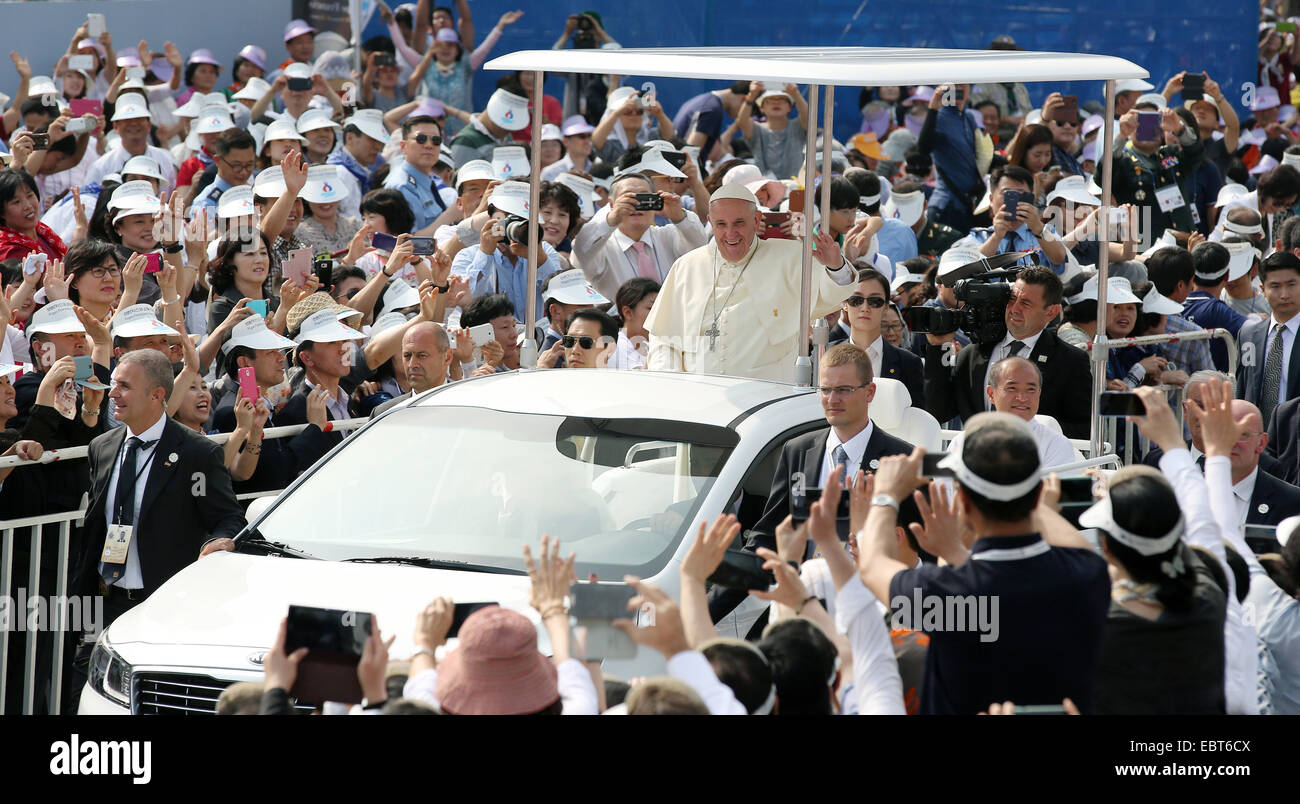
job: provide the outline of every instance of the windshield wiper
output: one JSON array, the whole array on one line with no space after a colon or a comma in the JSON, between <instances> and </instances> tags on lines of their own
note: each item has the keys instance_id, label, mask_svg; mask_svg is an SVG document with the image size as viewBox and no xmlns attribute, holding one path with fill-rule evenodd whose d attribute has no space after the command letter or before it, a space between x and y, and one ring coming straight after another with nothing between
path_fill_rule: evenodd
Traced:
<instances>
[{"instance_id":1,"label":"windshield wiper","mask_svg":"<svg viewBox=\"0 0 1300 804\"><path fill-rule=\"evenodd\" d=\"M453 560L414 556L410 557L379 556L344 559L344 561L354 563L387 563L417 566L427 568L456 570L458 571L516 575L527 575L526 570L489 565L472 563Z\"/></svg>"},{"instance_id":2,"label":"windshield wiper","mask_svg":"<svg viewBox=\"0 0 1300 804\"><path fill-rule=\"evenodd\" d=\"M280 543L268 541L260 538L248 538L238 542L236 547L252 546L280 556L303 559L316 560L320 559L305 552L299 551Z\"/></svg>"}]
</instances>

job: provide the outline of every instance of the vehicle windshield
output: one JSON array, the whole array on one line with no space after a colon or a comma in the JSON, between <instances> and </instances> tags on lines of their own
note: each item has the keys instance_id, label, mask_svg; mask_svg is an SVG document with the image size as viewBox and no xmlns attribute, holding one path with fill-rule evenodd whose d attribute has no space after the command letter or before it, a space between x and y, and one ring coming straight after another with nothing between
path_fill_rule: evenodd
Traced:
<instances>
[{"instance_id":1,"label":"vehicle windshield","mask_svg":"<svg viewBox=\"0 0 1300 804\"><path fill-rule=\"evenodd\" d=\"M653 575L667 563L738 439L735 433L725 428L662 420L585 418L526 414L453 406L416 406L395 411L358 435L277 503L257 527L262 537L328 560L391 556L428 558L522 570L525 543L536 553L543 532L562 540L564 555L576 550L580 579L595 571L605 580L620 580L624 574Z\"/></svg>"}]
</instances>

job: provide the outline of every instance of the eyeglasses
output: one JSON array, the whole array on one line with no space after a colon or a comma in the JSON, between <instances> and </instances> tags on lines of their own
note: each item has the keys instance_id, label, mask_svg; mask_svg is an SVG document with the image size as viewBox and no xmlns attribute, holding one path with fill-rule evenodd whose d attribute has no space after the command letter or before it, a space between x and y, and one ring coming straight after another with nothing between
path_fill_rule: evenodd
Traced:
<instances>
[{"instance_id":1,"label":"eyeglasses","mask_svg":"<svg viewBox=\"0 0 1300 804\"><path fill-rule=\"evenodd\" d=\"M429 135L422 133L413 136L411 139L418 144L423 145L427 143L430 143L435 146L440 146L442 143L442 137L438 135Z\"/></svg>"},{"instance_id":2,"label":"eyeglasses","mask_svg":"<svg viewBox=\"0 0 1300 804\"><path fill-rule=\"evenodd\" d=\"M1246 432L1242 434L1237 440L1237 443L1242 443L1246 442L1251 439L1258 438L1262 434L1261 432L1251 433Z\"/></svg>"},{"instance_id":3,"label":"eyeglasses","mask_svg":"<svg viewBox=\"0 0 1300 804\"><path fill-rule=\"evenodd\" d=\"M562 347L569 350L577 344L584 350L593 348L596 342L595 339L589 336L570 336L566 335L561 338Z\"/></svg>"},{"instance_id":4,"label":"eyeglasses","mask_svg":"<svg viewBox=\"0 0 1300 804\"><path fill-rule=\"evenodd\" d=\"M901 332L903 327L898 323L886 323L881 325L882 332L894 332L896 331Z\"/></svg>"},{"instance_id":5,"label":"eyeglasses","mask_svg":"<svg viewBox=\"0 0 1300 804\"><path fill-rule=\"evenodd\" d=\"M121 270L117 267L96 266L87 271L91 276L97 279L102 279L106 276L117 278L121 276Z\"/></svg>"},{"instance_id":6,"label":"eyeglasses","mask_svg":"<svg viewBox=\"0 0 1300 804\"><path fill-rule=\"evenodd\" d=\"M250 172L254 170L256 166L256 162L233 162L221 155L220 159L231 169L238 172Z\"/></svg>"},{"instance_id":7,"label":"eyeglasses","mask_svg":"<svg viewBox=\"0 0 1300 804\"><path fill-rule=\"evenodd\" d=\"M865 387L871 383L865 383L857 386L833 386L835 387L820 386L817 390L822 397L828 397L836 393L843 397Z\"/></svg>"},{"instance_id":8,"label":"eyeglasses","mask_svg":"<svg viewBox=\"0 0 1300 804\"><path fill-rule=\"evenodd\" d=\"M1079 127L1079 122L1076 120L1065 121L1057 120L1053 120L1052 122L1059 126Z\"/></svg>"},{"instance_id":9,"label":"eyeglasses","mask_svg":"<svg viewBox=\"0 0 1300 804\"><path fill-rule=\"evenodd\" d=\"M644 109L638 108L633 108L635 109L625 110L622 112L622 116L632 117L635 116L644 116Z\"/></svg>"},{"instance_id":10,"label":"eyeglasses","mask_svg":"<svg viewBox=\"0 0 1300 804\"><path fill-rule=\"evenodd\" d=\"M880 309L886 306L887 300L882 297L864 297L856 294L847 298L845 301L850 307L856 308L861 306L864 302L873 309Z\"/></svg>"}]
</instances>

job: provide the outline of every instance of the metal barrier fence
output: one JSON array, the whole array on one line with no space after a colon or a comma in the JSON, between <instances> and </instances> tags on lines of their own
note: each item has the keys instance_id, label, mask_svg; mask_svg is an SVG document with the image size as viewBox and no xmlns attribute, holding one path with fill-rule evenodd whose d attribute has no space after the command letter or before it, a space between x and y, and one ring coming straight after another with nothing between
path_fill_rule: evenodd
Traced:
<instances>
[{"instance_id":1,"label":"metal barrier fence","mask_svg":"<svg viewBox=\"0 0 1300 804\"><path fill-rule=\"evenodd\" d=\"M9 639L16 617L21 617L25 626L29 623L26 611L14 611L13 567L16 550L16 531L30 528L28 557L29 568L24 598L28 601L41 601L40 567L47 528L55 527L58 553L54 601L59 603L67 601L70 566L69 549L73 525L79 527L86 512L82 509L0 522L0 591L8 609L8 615L0 631L0 715L4 715L8 693L10 652ZM65 646L68 630L66 618L61 616L53 629L53 650L51 654L49 712L61 712ZM24 628L26 634L22 668L23 673L22 714L31 714L35 709L36 697L39 629ZM45 452L39 461L26 461L13 457L0 458L0 468L10 466L19 467L85 458L89 447L81 446ZM265 429L264 438L281 438L295 436L310 425L288 425ZM324 429L328 432L358 429L369 421L366 417L328 422ZM278 495L280 490L236 495L241 500ZM42 628L52 623L55 604L45 606L48 616L43 618ZM229 440L231 434L213 434L206 437L218 444Z\"/></svg>"}]
</instances>

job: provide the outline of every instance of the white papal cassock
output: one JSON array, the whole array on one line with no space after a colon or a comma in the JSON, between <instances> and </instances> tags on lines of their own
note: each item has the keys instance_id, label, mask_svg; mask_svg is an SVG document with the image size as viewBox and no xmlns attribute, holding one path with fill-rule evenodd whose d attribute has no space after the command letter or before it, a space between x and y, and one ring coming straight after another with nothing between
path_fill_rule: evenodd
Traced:
<instances>
[{"instance_id":1,"label":"white papal cassock","mask_svg":"<svg viewBox=\"0 0 1300 804\"><path fill-rule=\"evenodd\" d=\"M728 262L718 252L716 241L687 253L674 263L645 323L650 335L647 369L672 370L794 382L799 339L806 336L808 321L799 322L803 243L798 240L756 238L748 253L737 262ZM847 261L833 272L814 259L811 312L814 319L837 310L855 287L856 271Z\"/></svg>"}]
</instances>

